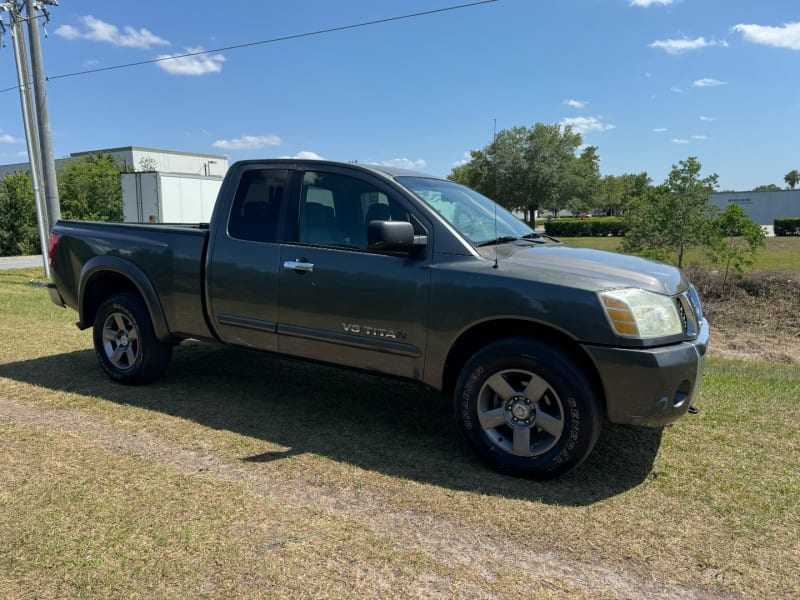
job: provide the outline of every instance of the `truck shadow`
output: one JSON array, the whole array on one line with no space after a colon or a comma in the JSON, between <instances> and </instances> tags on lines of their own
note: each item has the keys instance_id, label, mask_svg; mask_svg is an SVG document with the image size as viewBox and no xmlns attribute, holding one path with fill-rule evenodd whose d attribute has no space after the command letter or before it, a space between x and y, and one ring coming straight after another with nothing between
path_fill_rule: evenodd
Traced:
<instances>
[{"instance_id":1,"label":"truck shadow","mask_svg":"<svg viewBox=\"0 0 800 600\"><path fill-rule=\"evenodd\" d=\"M313 453L386 474L455 489L570 506L588 505L624 492L649 479L664 430L606 424L597 445L587 462L573 473L554 481L540 482L499 475L476 460L456 428L450 399L414 384L212 344L188 342L175 349L174 359L162 379L146 387L128 387L112 383L102 374L92 351L86 350L0 365L0 376L56 390L97 397L110 402L135 406L288 447L287 451L240 457L243 462L277 461L300 453Z\"/></svg>"}]
</instances>

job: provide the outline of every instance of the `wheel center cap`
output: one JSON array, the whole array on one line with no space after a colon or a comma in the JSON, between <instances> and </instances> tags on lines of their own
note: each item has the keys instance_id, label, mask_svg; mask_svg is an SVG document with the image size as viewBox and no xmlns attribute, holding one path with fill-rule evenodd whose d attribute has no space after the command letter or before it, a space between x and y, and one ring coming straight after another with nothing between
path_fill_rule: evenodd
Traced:
<instances>
[{"instance_id":1,"label":"wheel center cap","mask_svg":"<svg viewBox=\"0 0 800 600\"><path fill-rule=\"evenodd\" d=\"M119 336L119 344L123 346L128 346L129 342L129 338L128 333L124 332Z\"/></svg>"},{"instance_id":2,"label":"wheel center cap","mask_svg":"<svg viewBox=\"0 0 800 600\"><path fill-rule=\"evenodd\" d=\"M512 399L507 405L506 409L514 422L519 422L530 423L533 419L535 415L535 407L527 398L520 396Z\"/></svg>"},{"instance_id":3,"label":"wheel center cap","mask_svg":"<svg viewBox=\"0 0 800 600\"><path fill-rule=\"evenodd\" d=\"M523 404L517 402L512 408L512 413L516 418L521 419L525 419L529 418L531 412L529 408Z\"/></svg>"}]
</instances>

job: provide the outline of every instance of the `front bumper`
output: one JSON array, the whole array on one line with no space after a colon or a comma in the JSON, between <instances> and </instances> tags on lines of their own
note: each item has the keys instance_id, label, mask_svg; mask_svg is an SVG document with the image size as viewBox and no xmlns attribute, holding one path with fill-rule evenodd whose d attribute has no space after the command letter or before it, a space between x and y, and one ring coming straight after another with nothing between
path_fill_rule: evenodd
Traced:
<instances>
[{"instance_id":1,"label":"front bumper","mask_svg":"<svg viewBox=\"0 0 800 600\"><path fill-rule=\"evenodd\" d=\"M594 362L604 386L608 419L614 423L659 426L668 424L681 417L696 400L700 392L704 360L708 346L709 328L707 321L703 321L697 340L664 347L648 349L628 349L591 346L583 346Z\"/></svg>"}]
</instances>

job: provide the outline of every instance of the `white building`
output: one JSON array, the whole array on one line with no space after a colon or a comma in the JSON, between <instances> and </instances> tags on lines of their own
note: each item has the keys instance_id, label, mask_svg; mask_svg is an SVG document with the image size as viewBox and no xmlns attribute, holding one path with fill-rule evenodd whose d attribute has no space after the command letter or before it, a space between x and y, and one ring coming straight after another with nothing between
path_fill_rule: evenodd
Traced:
<instances>
[{"instance_id":1,"label":"white building","mask_svg":"<svg viewBox=\"0 0 800 600\"><path fill-rule=\"evenodd\" d=\"M60 167L67 161L98 154L114 156L123 171L135 171L135 173L122 173L123 212L125 221L164 222L208 222L223 178L228 168L228 158L224 156L128 146L72 153L69 158L56 160L56 168ZM20 170L29 171L29 162L0 166L0 179L6 175Z\"/></svg>"},{"instance_id":2,"label":"white building","mask_svg":"<svg viewBox=\"0 0 800 600\"><path fill-rule=\"evenodd\" d=\"M223 177L228 170L228 157L220 155L205 154L129 146L125 147L93 150L73 153L66 159L56 159L56 168L60 167L65 161L90 155L99 154L111 154L116 158L122 168L137 171L155 171L193 175ZM9 173L13 173L21 169L26 171L30 169L29 162L6 165L0 165L0 179Z\"/></svg>"},{"instance_id":3,"label":"white building","mask_svg":"<svg viewBox=\"0 0 800 600\"><path fill-rule=\"evenodd\" d=\"M774 220L778 218L800 218L800 189L797 190L761 191L737 192L715 192L710 194L709 203L718 207L723 211L731 204L738 204L751 219L772 233Z\"/></svg>"}]
</instances>

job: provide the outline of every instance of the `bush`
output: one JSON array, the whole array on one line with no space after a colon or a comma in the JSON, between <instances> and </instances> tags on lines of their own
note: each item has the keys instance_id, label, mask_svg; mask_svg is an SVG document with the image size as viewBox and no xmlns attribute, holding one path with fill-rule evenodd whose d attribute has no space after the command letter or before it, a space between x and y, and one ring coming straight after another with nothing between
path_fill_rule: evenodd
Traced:
<instances>
[{"instance_id":1,"label":"bush","mask_svg":"<svg viewBox=\"0 0 800 600\"><path fill-rule=\"evenodd\" d=\"M546 234L556 237L594 237L621 236L625 235L626 225L622 219L618 217L602 217L600 218L574 219L555 219L545 223L545 230Z\"/></svg>"},{"instance_id":2,"label":"bush","mask_svg":"<svg viewBox=\"0 0 800 600\"><path fill-rule=\"evenodd\" d=\"M774 220L774 234L777 236L800 236L800 218L779 218Z\"/></svg>"}]
</instances>

